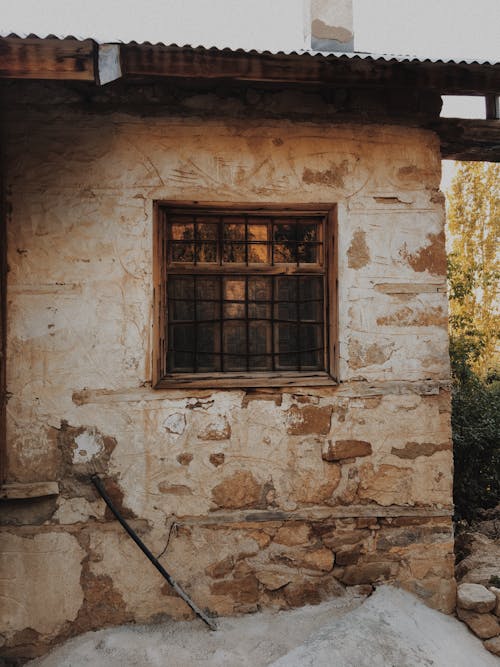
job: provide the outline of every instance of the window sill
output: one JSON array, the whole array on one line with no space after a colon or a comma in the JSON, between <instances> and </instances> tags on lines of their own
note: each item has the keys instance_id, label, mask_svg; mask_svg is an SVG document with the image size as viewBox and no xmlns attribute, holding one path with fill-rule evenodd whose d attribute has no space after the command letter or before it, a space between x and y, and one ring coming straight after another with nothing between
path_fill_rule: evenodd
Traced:
<instances>
[{"instance_id":1,"label":"window sill","mask_svg":"<svg viewBox=\"0 0 500 667\"><path fill-rule=\"evenodd\" d=\"M326 371L311 371L309 372L287 372L219 373L205 374L199 373L193 374L183 373L171 374L163 377L154 385L154 389L205 388L244 388L267 387L297 387L330 386L338 384Z\"/></svg>"}]
</instances>

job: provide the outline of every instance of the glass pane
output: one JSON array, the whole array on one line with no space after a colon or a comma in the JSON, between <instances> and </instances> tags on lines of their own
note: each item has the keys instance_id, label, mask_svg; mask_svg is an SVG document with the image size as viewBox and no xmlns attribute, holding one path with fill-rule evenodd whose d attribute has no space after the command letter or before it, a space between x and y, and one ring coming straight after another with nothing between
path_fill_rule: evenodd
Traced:
<instances>
[{"instance_id":1,"label":"glass pane","mask_svg":"<svg viewBox=\"0 0 500 667\"><path fill-rule=\"evenodd\" d=\"M290 243L288 244L278 244L274 246L274 263L297 263L296 247L296 243Z\"/></svg>"},{"instance_id":2,"label":"glass pane","mask_svg":"<svg viewBox=\"0 0 500 667\"><path fill-rule=\"evenodd\" d=\"M171 261L176 262L194 262L194 244L178 242L170 243L171 253Z\"/></svg>"},{"instance_id":3,"label":"glass pane","mask_svg":"<svg viewBox=\"0 0 500 667\"><path fill-rule=\"evenodd\" d=\"M298 315L297 306L296 302L281 302L275 305L275 318L281 320L293 322L297 322Z\"/></svg>"},{"instance_id":4,"label":"glass pane","mask_svg":"<svg viewBox=\"0 0 500 667\"><path fill-rule=\"evenodd\" d=\"M169 326L169 339L168 368L169 371L194 372L194 351L195 329L195 325L179 325L175 324Z\"/></svg>"},{"instance_id":5,"label":"glass pane","mask_svg":"<svg viewBox=\"0 0 500 667\"><path fill-rule=\"evenodd\" d=\"M224 224L224 238L228 240L233 240L245 241L245 224Z\"/></svg>"},{"instance_id":6,"label":"glass pane","mask_svg":"<svg viewBox=\"0 0 500 667\"><path fill-rule=\"evenodd\" d=\"M204 243L196 243L197 258L197 262L204 263L213 263L217 261L217 244L214 242L208 242Z\"/></svg>"},{"instance_id":7,"label":"glass pane","mask_svg":"<svg viewBox=\"0 0 500 667\"><path fill-rule=\"evenodd\" d=\"M169 305L168 314L169 320L177 321L184 320L191 321L195 319L194 302L192 301L185 301L169 300Z\"/></svg>"},{"instance_id":8,"label":"glass pane","mask_svg":"<svg viewBox=\"0 0 500 667\"><path fill-rule=\"evenodd\" d=\"M301 365L301 367L306 367L319 369L323 366L322 361L323 352L322 335L322 326L306 324L307 325L301 325L300 330Z\"/></svg>"},{"instance_id":9,"label":"glass pane","mask_svg":"<svg viewBox=\"0 0 500 667\"><path fill-rule=\"evenodd\" d=\"M297 287L298 281L296 277L288 276L284 277L278 277L276 280L276 288L275 301L297 301Z\"/></svg>"},{"instance_id":10,"label":"glass pane","mask_svg":"<svg viewBox=\"0 0 500 667\"><path fill-rule=\"evenodd\" d=\"M319 263L319 246L314 244L309 245L307 244L299 244L297 248L298 261L302 263Z\"/></svg>"},{"instance_id":11,"label":"glass pane","mask_svg":"<svg viewBox=\"0 0 500 667\"><path fill-rule=\"evenodd\" d=\"M271 324L268 322L251 322L249 325L249 370L272 370L271 343L272 339L271 332Z\"/></svg>"},{"instance_id":12,"label":"glass pane","mask_svg":"<svg viewBox=\"0 0 500 667\"><path fill-rule=\"evenodd\" d=\"M246 311L245 304L233 303L224 303L224 319L240 319L245 318L245 313Z\"/></svg>"},{"instance_id":13,"label":"glass pane","mask_svg":"<svg viewBox=\"0 0 500 667\"><path fill-rule=\"evenodd\" d=\"M302 322L307 321L323 322L323 305L322 301L309 301L299 304L299 318Z\"/></svg>"},{"instance_id":14,"label":"glass pane","mask_svg":"<svg viewBox=\"0 0 500 667\"><path fill-rule=\"evenodd\" d=\"M223 342L224 360L224 368L228 371L238 371L236 370L246 371L246 323L229 322L224 324Z\"/></svg>"},{"instance_id":15,"label":"glass pane","mask_svg":"<svg viewBox=\"0 0 500 667\"><path fill-rule=\"evenodd\" d=\"M261 303L249 302L248 307L248 317L251 319L271 319L271 304Z\"/></svg>"},{"instance_id":16,"label":"glass pane","mask_svg":"<svg viewBox=\"0 0 500 667\"><path fill-rule=\"evenodd\" d=\"M217 372L221 371L221 358L219 354L211 354L199 353L197 356L197 372Z\"/></svg>"},{"instance_id":17,"label":"glass pane","mask_svg":"<svg viewBox=\"0 0 500 667\"><path fill-rule=\"evenodd\" d=\"M204 301L199 301L196 305L197 321L214 320L220 320L220 302Z\"/></svg>"},{"instance_id":18,"label":"glass pane","mask_svg":"<svg viewBox=\"0 0 500 667\"><path fill-rule=\"evenodd\" d=\"M275 337L278 351L278 367L283 369L290 368L298 368L298 328L296 325L288 324L277 324Z\"/></svg>"},{"instance_id":19,"label":"glass pane","mask_svg":"<svg viewBox=\"0 0 500 667\"><path fill-rule=\"evenodd\" d=\"M249 244L248 249L248 259L249 263L268 263L268 246L263 244Z\"/></svg>"},{"instance_id":20,"label":"glass pane","mask_svg":"<svg viewBox=\"0 0 500 667\"><path fill-rule=\"evenodd\" d=\"M322 299L323 295L323 278L318 276L301 276L299 283L299 297L301 301L306 301L316 299Z\"/></svg>"},{"instance_id":21,"label":"glass pane","mask_svg":"<svg viewBox=\"0 0 500 667\"><path fill-rule=\"evenodd\" d=\"M267 224L259 224L248 224L247 232L248 236L248 241L268 241L268 228Z\"/></svg>"},{"instance_id":22,"label":"glass pane","mask_svg":"<svg viewBox=\"0 0 500 667\"><path fill-rule=\"evenodd\" d=\"M248 297L250 301L270 301L272 294L272 277L254 277L252 276L248 278Z\"/></svg>"},{"instance_id":23,"label":"glass pane","mask_svg":"<svg viewBox=\"0 0 500 667\"><path fill-rule=\"evenodd\" d=\"M318 223L297 223L297 240L300 242L313 242L318 241Z\"/></svg>"},{"instance_id":24,"label":"glass pane","mask_svg":"<svg viewBox=\"0 0 500 667\"><path fill-rule=\"evenodd\" d=\"M197 233L197 241L212 240L216 241L218 237L218 228L217 224L207 223L202 223L198 222L196 231Z\"/></svg>"},{"instance_id":25,"label":"glass pane","mask_svg":"<svg viewBox=\"0 0 500 667\"><path fill-rule=\"evenodd\" d=\"M168 296L172 298L185 299L192 299L194 296L194 278L191 276L183 277L173 276L169 276L168 281Z\"/></svg>"},{"instance_id":26,"label":"glass pane","mask_svg":"<svg viewBox=\"0 0 500 667\"><path fill-rule=\"evenodd\" d=\"M274 241L278 243L289 241L296 241L296 232L295 225L291 224L274 224Z\"/></svg>"},{"instance_id":27,"label":"glass pane","mask_svg":"<svg viewBox=\"0 0 500 667\"><path fill-rule=\"evenodd\" d=\"M224 278L224 300L239 300L244 301L245 297L245 278Z\"/></svg>"},{"instance_id":28,"label":"glass pane","mask_svg":"<svg viewBox=\"0 0 500 667\"><path fill-rule=\"evenodd\" d=\"M204 323L203 325L198 325L197 330L197 335L196 344L197 352L211 353L218 352L220 347L219 338L220 326L217 324Z\"/></svg>"},{"instance_id":29,"label":"glass pane","mask_svg":"<svg viewBox=\"0 0 500 667\"><path fill-rule=\"evenodd\" d=\"M207 300L220 300L220 277L214 277L196 276L196 298L200 300L202 299Z\"/></svg>"},{"instance_id":30,"label":"glass pane","mask_svg":"<svg viewBox=\"0 0 500 667\"><path fill-rule=\"evenodd\" d=\"M192 240L194 237L194 223L176 223L170 225L170 238L174 240Z\"/></svg>"},{"instance_id":31,"label":"glass pane","mask_svg":"<svg viewBox=\"0 0 500 667\"><path fill-rule=\"evenodd\" d=\"M246 263L246 249L245 244L224 243L223 261L227 263Z\"/></svg>"}]
</instances>

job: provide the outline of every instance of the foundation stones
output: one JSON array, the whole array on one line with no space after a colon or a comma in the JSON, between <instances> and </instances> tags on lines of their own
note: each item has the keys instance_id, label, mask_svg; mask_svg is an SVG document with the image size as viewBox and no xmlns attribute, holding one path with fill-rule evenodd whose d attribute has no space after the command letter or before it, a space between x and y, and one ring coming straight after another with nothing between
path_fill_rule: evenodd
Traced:
<instances>
[{"instance_id":1,"label":"foundation stones","mask_svg":"<svg viewBox=\"0 0 500 667\"><path fill-rule=\"evenodd\" d=\"M496 604L496 595L483 586L478 584L470 584L466 583L459 586L457 592L457 606L462 609L473 611L481 613L486 613L494 609Z\"/></svg>"}]
</instances>

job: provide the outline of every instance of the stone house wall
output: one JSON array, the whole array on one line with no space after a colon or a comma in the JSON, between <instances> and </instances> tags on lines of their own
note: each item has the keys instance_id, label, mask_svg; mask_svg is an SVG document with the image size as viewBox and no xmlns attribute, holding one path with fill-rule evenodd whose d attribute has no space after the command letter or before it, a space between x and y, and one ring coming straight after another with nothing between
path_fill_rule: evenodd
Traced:
<instances>
[{"instance_id":1,"label":"stone house wall","mask_svg":"<svg viewBox=\"0 0 500 667\"><path fill-rule=\"evenodd\" d=\"M58 481L60 495L4 504L2 630L5 655L33 655L69 635L110 624L189 615L189 611L110 516L87 478L96 469L133 527L200 606L219 614L255 611L260 606L288 607L318 601L348 585L393 581L423 597L432 606L449 612L454 606L451 452L443 197L439 191L440 157L438 138L430 131L396 125L301 122L277 116L260 118L201 113L213 94L186 96L182 112L129 113L117 107L100 112L85 108L70 90L23 83L7 101L5 147L8 204L8 473L10 482ZM339 386L310 388L234 390L152 390L152 217L154 200L336 204L338 208Z\"/></svg>"}]
</instances>

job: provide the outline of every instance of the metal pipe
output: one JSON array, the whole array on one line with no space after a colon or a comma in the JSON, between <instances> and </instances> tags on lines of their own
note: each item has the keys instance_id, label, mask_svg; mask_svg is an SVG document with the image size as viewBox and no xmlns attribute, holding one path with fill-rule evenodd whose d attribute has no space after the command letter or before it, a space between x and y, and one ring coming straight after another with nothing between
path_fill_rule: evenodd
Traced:
<instances>
[{"instance_id":1,"label":"metal pipe","mask_svg":"<svg viewBox=\"0 0 500 667\"><path fill-rule=\"evenodd\" d=\"M175 580L171 576L152 553L145 545L139 537L122 516L119 511L114 505L111 499L107 493L102 481L97 474L92 474L90 479L96 488L108 507L127 533L176 592L188 605L194 612L211 630L215 631L217 627L215 620L210 618L201 610L197 606Z\"/></svg>"}]
</instances>

